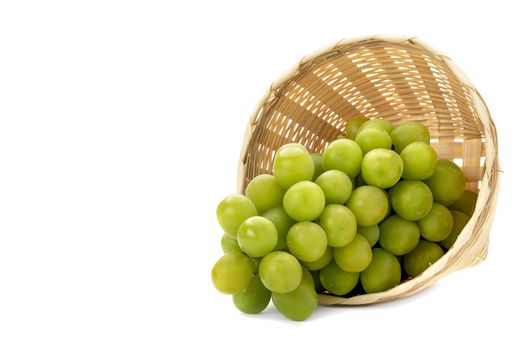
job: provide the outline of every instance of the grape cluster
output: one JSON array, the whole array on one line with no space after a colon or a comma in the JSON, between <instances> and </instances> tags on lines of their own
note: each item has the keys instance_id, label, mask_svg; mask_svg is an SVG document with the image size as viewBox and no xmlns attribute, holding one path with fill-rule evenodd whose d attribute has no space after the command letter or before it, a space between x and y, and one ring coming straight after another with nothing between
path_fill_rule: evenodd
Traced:
<instances>
[{"instance_id":1,"label":"grape cluster","mask_svg":"<svg viewBox=\"0 0 525 350\"><path fill-rule=\"evenodd\" d=\"M449 160L440 160L431 145L428 129L421 123L407 122L395 126L385 120L356 117L349 120L346 126L346 137L331 142L322 154L309 153L305 147L294 142L278 148L273 165L273 173L256 176L247 186L244 194L231 194L217 206L217 219L224 232L221 243L225 255L218 260L212 270L212 281L219 292L233 295L233 302L240 311L251 314L261 313L271 301L281 313L292 320L303 320L309 317L317 306L317 292L343 296L381 292L397 286L404 279L416 277L439 259L453 244L474 211L477 198L475 193L465 190L464 174L458 166Z\"/></svg>"}]
</instances>

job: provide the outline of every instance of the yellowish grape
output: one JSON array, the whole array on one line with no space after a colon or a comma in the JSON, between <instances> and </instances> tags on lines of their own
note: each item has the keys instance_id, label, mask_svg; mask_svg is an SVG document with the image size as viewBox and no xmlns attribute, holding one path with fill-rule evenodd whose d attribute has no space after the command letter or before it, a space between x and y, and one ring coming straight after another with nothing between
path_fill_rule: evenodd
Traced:
<instances>
[{"instance_id":1,"label":"yellowish grape","mask_svg":"<svg viewBox=\"0 0 525 350\"><path fill-rule=\"evenodd\" d=\"M240 292L246 288L252 276L252 262L247 256L241 253L233 252L224 255L217 261L213 268L211 273L212 281L216 289L222 293L227 294L235 294Z\"/></svg>"},{"instance_id":2,"label":"yellowish grape","mask_svg":"<svg viewBox=\"0 0 525 350\"><path fill-rule=\"evenodd\" d=\"M372 257L372 251L368 242L365 238L358 234L356 234L353 240L348 244L342 247L334 248L334 260L340 268L348 272L361 272L370 264Z\"/></svg>"}]
</instances>

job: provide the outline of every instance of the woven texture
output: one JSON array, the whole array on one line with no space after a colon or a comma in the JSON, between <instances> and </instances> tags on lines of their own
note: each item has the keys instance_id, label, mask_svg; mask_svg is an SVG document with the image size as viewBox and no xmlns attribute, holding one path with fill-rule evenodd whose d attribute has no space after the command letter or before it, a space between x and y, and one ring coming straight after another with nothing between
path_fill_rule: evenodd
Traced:
<instances>
[{"instance_id":1,"label":"woven texture","mask_svg":"<svg viewBox=\"0 0 525 350\"><path fill-rule=\"evenodd\" d=\"M292 142L301 143L312 152L322 152L331 141L344 134L347 119L360 115L373 119L382 118L396 124L408 121L422 122L428 127L431 135L431 144L436 150L440 158L452 160L462 168L467 182L466 188L480 193L475 212L453 247L437 262L419 276L385 292L344 298L325 294L320 295L320 302L326 304L365 304L391 300L410 295L428 286L441 277L456 270L477 264L485 258L488 245L488 237L495 209L498 186L498 162L496 130L487 108L479 94L459 68L446 57L413 38L372 37L356 40L345 40L317 53L308 56L272 85L257 107L249 122L239 164L238 191L243 192L248 182L257 175L271 172L275 152L281 145Z\"/></svg>"}]
</instances>

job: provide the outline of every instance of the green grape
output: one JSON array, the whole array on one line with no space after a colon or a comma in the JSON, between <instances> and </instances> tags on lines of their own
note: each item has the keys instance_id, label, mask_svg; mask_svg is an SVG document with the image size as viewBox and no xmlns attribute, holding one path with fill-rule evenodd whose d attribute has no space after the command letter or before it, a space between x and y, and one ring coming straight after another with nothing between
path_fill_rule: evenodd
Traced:
<instances>
[{"instance_id":1,"label":"green grape","mask_svg":"<svg viewBox=\"0 0 525 350\"><path fill-rule=\"evenodd\" d=\"M227 294L235 294L240 292L247 287L252 277L252 262L247 256L241 253L233 252L224 255L217 261L213 268L211 273L212 281L216 289L222 293Z\"/></svg>"},{"instance_id":2,"label":"green grape","mask_svg":"<svg viewBox=\"0 0 525 350\"><path fill-rule=\"evenodd\" d=\"M352 193L349 200L346 205L354 214L356 218L357 225L362 226L368 226L375 225L384 219L387 214L389 205L387 196L385 194L382 190L372 186L362 186L355 189Z\"/></svg>"},{"instance_id":3,"label":"green grape","mask_svg":"<svg viewBox=\"0 0 525 350\"><path fill-rule=\"evenodd\" d=\"M300 264L294 256L288 253L279 251L277 252L272 252L265 256L259 264L259 274L264 285L268 289L272 292L279 293L289 293L299 286L302 276L302 269Z\"/></svg>"},{"instance_id":4,"label":"green grape","mask_svg":"<svg viewBox=\"0 0 525 350\"><path fill-rule=\"evenodd\" d=\"M311 271L319 270L326 266L328 263L332 261L333 257L333 248L328 246L324 253L320 258L316 260L311 262L301 261L301 264L307 269Z\"/></svg>"},{"instance_id":5,"label":"green grape","mask_svg":"<svg viewBox=\"0 0 525 350\"><path fill-rule=\"evenodd\" d=\"M223 251L225 254L233 252L241 252L241 250L236 239L224 233L221 239L221 247Z\"/></svg>"},{"instance_id":6,"label":"green grape","mask_svg":"<svg viewBox=\"0 0 525 350\"><path fill-rule=\"evenodd\" d=\"M250 258L252 265L252 272L255 276L256 275L258 274L258 270L259 264L262 259L263 258Z\"/></svg>"},{"instance_id":7,"label":"green grape","mask_svg":"<svg viewBox=\"0 0 525 350\"><path fill-rule=\"evenodd\" d=\"M326 204L343 204L347 202L350 196L353 189L353 185L351 180L346 174L341 171L337 170L328 170L322 174L316 179L315 183L322 189L325 196Z\"/></svg>"},{"instance_id":8,"label":"green grape","mask_svg":"<svg viewBox=\"0 0 525 350\"><path fill-rule=\"evenodd\" d=\"M311 153L311 156L314 163L314 174L312 178L313 181L315 181L324 171L322 167L322 155L318 153Z\"/></svg>"},{"instance_id":9,"label":"green grape","mask_svg":"<svg viewBox=\"0 0 525 350\"><path fill-rule=\"evenodd\" d=\"M457 239L463 229L466 225L470 219L468 216L461 212L454 210L449 210L453 218L453 227L451 232L449 236L444 240L438 243L443 247L447 249L450 249Z\"/></svg>"},{"instance_id":10,"label":"green grape","mask_svg":"<svg viewBox=\"0 0 525 350\"><path fill-rule=\"evenodd\" d=\"M416 122L406 122L395 126L391 132L391 136L395 151L401 153L406 146L416 141L423 142L429 145L430 141L430 135L427 127L420 123Z\"/></svg>"},{"instance_id":11,"label":"green grape","mask_svg":"<svg viewBox=\"0 0 525 350\"><path fill-rule=\"evenodd\" d=\"M241 250L251 257L262 257L272 251L278 242L278 232L273 222L266 218L261 216L256 216L246 219L240 226L237 235L238 242Z\"/></svg>"},{"instance_id":12,"label":"green grape","mask_svg":"<svg viewBox=\"0 0 525 350\"><path fill-rule=\"evenodd\" d=\"M290 251L294 256L303 261L307 261L311 262L321 258L325 252L327 247L327 238L323 229L318 225L312 222L302 221L304 222L299 222L292 226L289 231L287 237L287 244Z\"/></svg>"},{"instance_id":13,"label":"green grape","mask_svg":"<svg viewBox=\"0 0 525 350\"><path fill-rule=\"evenodd\" d=\"M352 211L343 205L337 204L329 204L324 209L319 219L319 223L324 230L326 234L329 246L336 247L341 247L351 242L355 235L357 226L356 218Z\"/></svg>"},{"instance_id":14,"label":"green grape","mask_svg":"<svg viewBox=\"0 0 525 350\"><path fill-rule=\"evenodd\" d=\"M458 211L462 212L468 216L471 217L473 214L476 206L478 195L474 192L468 190L464 190L463 194L453 204L449 206L449 209Z\"/></svg>"},{"instance_id":15,"label":"green grape","mask_svg":"<svg viewBox=\"0 0 525 350\"><path fill-rule=\"evenodd\" d=\"M356 176L359 173L363 156L361 149L357 143L348 139L337 139L329 144L323 154L322 161L323 170L340 170L352 178Z\"/></svg>"},{"instance_id":16,"label":"green grape","mask_svg":"<svg viewBox=\"0 0 525 350\"><path fill-rule=\"evenodd\" d=\"M379 226L377 225L373 225L371 226L357 226L357 233L364 237L369 243L370 247L372 247L378 242L380 234Z\"/></svg>"},{"instance_id":17,"label":"green grape","mask_svg":"<svg viewBox=\"0 0 525 350\"><path fill-rule=\"evenodd\" d=\"M321 293L325 291L325 289L322 285L320 279L320 271L318 270L311 270L310 273L314 282L314 286L315 290L317 293Z\"/></svg>"},{"instance_id":18,"label":"green grape","mask_svg":"<svg viewBox=\"0 0 525 350\"><path fill-rule=\"evenodd\" d=\"M219 203L216 212L217 219L224 232L234 238L235 238L239 227L247 218L258 215L256 207L248 197L238 194L234 194L227 197Z\"/></svg>"},{"instance_id":19,"label":"green grape","mask_svg":"<svg viewBox=\"0 0 525 350\"><path fill-rule=\"evenodd\" d=\"M277 229L278 235L278 241L275 247L274 246L274 251L283 250L287 250L286 237L289 229L297 222L291 218L290 218L282 206L278 206L280 207L273 208L264 213L262 216L268 219L273 222Z\"/></svg>"},{"instance_id":20,"label":"green grape","mask_svg":"<svg viewBox=\"0 0 525 350\"><path fill-rule=\"evenodd\" d=\"M389 192L391 204L394 211L401 217L406 220L412 221L416 221L421 219L429 213L432 207L432 202L433 198L432 193L428 187L422 181L408 180L404 180L395 185Z\"/></svg>"},{"instance_id":21,"label":"green grape","mask_svg":"<svg viewBox=\"0 0 525 350\"><path fill-rule=\"evenodd\" d=\"M391 211L392 211L390 195L386 190L382 189L382 190L385 195L387 199L388 207L387 215L384 217L387 217L391 215Z\"/></svg>"},{"instance_id":22,"label":"green grape","mask_svg":"<svg viewBox=\"0 0 525 350\"><path fill-rule=\"evenodd\" d=\"M381 248L374 248L372 251L372 260L370 264L361 274L360 278L361 284L366 293L376 293L385 291L399 285L401 278L401 268L398 259L392 254Z\"/></svg>"},{"instance_id":23,"label":"green grape","mask_svg":"<svg viewBox=\"0 0 525 350\"><path fill-rule=\"evenodd\" d=\"M395 255L403 255L408 253L416 247L420 238L420 232L417 224L406 220L396 215L394 215L389 217L379 225L380 231L379 243L383 249Z\"/></svg>"},{"instance_id":24,"label":"green grape","mask_svg":"<svg viewBox=\"0 0 525 350\"><path fill-rule=\"evenodd\" d=\"M447 160L438 160L436 168L432 176L428 178L425 182L432 192L434 201L447 206L452 204L460 198L464 190L465 184L465 179L462 171L454 162Z\"/></svg>"},{"instance_id":25,"label":"green grape","mask_svg":"<svg viewBox=\"0 0 525 350\"><path fill-rule=\"evenodd\" d=\"M378 149L378 148L391 150L392 145L392 141L390 135L385 131L381 129L369 127L359 132L355 138L355 142L360 146L364 154L374 149Z\"/></svg>"},{"instance_id":26,"label":"green grape","mask_svg":"<svg viewBox=\"0 0 525 350\"><path fill-rule=\"evenodd\" d=\"M367 128L375 128L383 130L390 134L393 128L393 126L389 121L382 119L374 119L372 120L366 121L366 122L362 124L362 126L358 129L358 133Z\"/></svg>"},{"instance_id":27,"label":"green grape","mask_svg":"<svg viewBox=\"0 0 525 350\"><path fill-rule=\"evenodd\" d=\"M403 172L403 162L400 156L392 150L380 149L373 149L364 156L362 163L362 172L364 180L369 184L378 187L382 189L394 186L399 180Z\"/></svg>"},{"instance_id":28,"label":"green grape","mask_svg":"<svg viewBox=\"0 0 525 350\"><path fill-rule=\"evenodd\" d=\"M453 225L453 219L452 215L448 209L439 203L434 203L430 212L423 218L417 222L422 237L428 241L437 242L441 241L447 238L452 231Z\"/></svg>"},{"instance_id":29,"label":"green grape","mask_svg":"<svg viewBox=\"0 0 525 350\"><path fill-rule=\"evenodd\" d=\"M315 287L313 278L310 272L302 265L301 264L302 274L302 282L307 282L313 287Z\"/></svg>"},{"instance_id":30,"label":"green grape","mask_svg":"<svg viewBox=\"0 0 525 350\"><path fill-rule=\"evenodd\" d=\"M248 285L244 290L239 293L233 295L233 301L238 310L244 313L249 314L257 314L263 311L268 305L270 301L271 297L271 292L265 288L261 281L259 276L254 276L250 281Z\"/></svg>"},{"instance_id":31,"label":"green grape","mask_svg":"<svg viewBox=\"0 0 525 350\"><path fill-rule=\"evenodd\" d=\"M354 188L356 188L362 186L366 186L367 184L363 177L362 172L360 172L356 177L354 183L355 181L355 185Z\"/></svg>"},{"instance_id":32,"label":"green grape","mask_svg":"<svg viewBox=\"0 0 525 350\"><path fill-rule=\"evenodd\" d=\"M437 165L438 159L437 153L432 147L425 143L421 142L413 142L405 147L400 154L400 156L403 162L403 172L402 177L407 180L424 180L430 177L433 173Z\"/></svg>"},{"instance_id":33,"label":"green grape","mask_svg":"<svg viewBox=\"0 0 525 350\"><path fill-rule=\"evenodd\" d=\"M263 213L272 208L282 205L282 202L285 191L279 184L274 176L267 174L257 175L254 179L252 179L246 188L245 193L248 198L254 203L257 209L258 213Z\"/></svg>"},{"instance_id":34,"label":"green grape","mask_svg":"<svg viewBox=\"0 0 525 350\"><path fill-rule=\"evenodd\" d=\"M334 260L340 268L347 272L361 272L370 264L372 257L372 250L367 240L363 236L356 234L353 240L348 244L342 247L334 248Z\"/></svg>"},{"instance_id":35,"label":"green grape","mask_svg":"<svg viewBox=\"0 0 525 350\"><path fill-rule=\"evenodd\" d=\"M317 306L317 301L318 297L314 288L313 280L309 273L306 271L305 277L304 275L298 287L292 291L287 293L272 293L272 301L276 308L286 317L295 321L302 321L308 318L315 310Z\"/></svg>"},{"instance_id":36,"label":"green grape","mask_svg":"<svg viewBox=\"0 0 525 350\"><path fill-rule=\"evenodd\" d=\"M357 284L359 280L359 273L355 272L347 272L343 270L337 265L335 261L333 261L319 271L320 280L323 287L332 294L341 296L346 294L353 290Z\"/></svg>"},{"instance_id":37,"label":"green grape","mask_svg":"<svg viewBox=\"0 0 525 350\"><path fill-rule=\"evenodd\" d=\"M318 185L310 181L302 181L292 185L286 192L283 201L283 205L286 212L291 218L297 221L313 221L320 215L324 208L325 204L325 199L323 191Z\"/></svg>"},{"instance_id":38,"label":"green grape","mask_svg":"<svg viewBox=\"0 0 525 350\"><path fill-rule=\"evenodd\" d=\"M408 254L404 256L404 268L410 277L415 277L419 275L434 263L440 259L444 254L443 250L439 245L433 242L429 242L421 239L417 246L413 251Z\"/></svg>"},{"instance_id":39,"label":"green grape","mask_svg":"<svg viewBox=\"0 0 525 350\"><path fill-rule=\"evenodd\" d=\"M345 130L346 137L349 139L354 140L357 134L357 132L362 125L369 120L369 119L363 116L358 115L358 116L353 117L347 121L347 122Z\"/></svg>"},{"instance_id":40,"label":"green grape","mask_svg":"<svg viewBox=\"0 0 525 350\"><path fill-rule=\"evenodd\" d=\"M315 168L314 162L307 149L301 145L296 143L292 143L283 146L278 149L276 153L273 165L273 174L277 180L277 181L284 189L288 189L294 184L301 181L308 181L312 180L314 174Z\"/></svg>"}]
</instances>

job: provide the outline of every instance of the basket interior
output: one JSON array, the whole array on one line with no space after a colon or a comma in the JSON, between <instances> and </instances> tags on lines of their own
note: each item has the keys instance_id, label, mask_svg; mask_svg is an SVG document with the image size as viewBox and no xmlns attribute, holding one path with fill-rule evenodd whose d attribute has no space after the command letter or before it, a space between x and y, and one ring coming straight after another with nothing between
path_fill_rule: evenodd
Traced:
<instances>
[{"instance_id":1,"label":"basket interior","mask_svg":"<svg viewBox=\"0 0 525 350\"><path fill-rule=\"evenodd\" d=\"M466 85L441 58L413 41L394 42L368 39L339 45L299 64L292 74L272 87L252 119L250 127L251 136L247 141L241 157L244 180L239 179L241 192L253 177L263 173L271 173L273 160L276 150L283 144L297 142L304 145L312 152L322 152L329 143L344 133L345 122L354 116L362 115L372 119L383 118L397 124L403 121L420 121L430 129L432 145L441 159L451 159L462 168L465 174L468 189L477 191L484 172L485 154L483 128Z\"/></svg>"}]
</instances>

